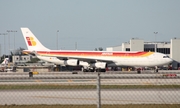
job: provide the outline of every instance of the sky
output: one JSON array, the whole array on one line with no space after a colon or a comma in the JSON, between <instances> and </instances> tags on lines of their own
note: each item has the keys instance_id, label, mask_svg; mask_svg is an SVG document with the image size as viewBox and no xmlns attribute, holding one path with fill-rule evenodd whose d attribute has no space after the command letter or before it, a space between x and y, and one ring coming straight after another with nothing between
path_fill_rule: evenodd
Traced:
<instances>
[{"instance_id":1,"label":"sky","mask_svg":"<svg viewBox=\"0 0 180 108\"><path fill-rule=\"evenodd\" d=\"M108 47L121 45L124 42L128 42L132 38L139 38L145 41L168 41L175 37L180 38L180 0L0 0L0 38L1 52L0 54L4 54L4 47L6 55L9 50L16 49L20 47L27 49L24 39L20 30L21 27L28 27L35 35L43 45L50 49L73 50L77 48L77 50L94 50L95 48L102 47L105 51L106 47ZM16 32L11 32L7 35L5 35L5 43L4 40L4 35L1 33L7 33L7 30L18 31ZM154 32L158 32L155 36ZM57 44L57 39L58 41L58 47Z\"/></svg>"}]
</instances>

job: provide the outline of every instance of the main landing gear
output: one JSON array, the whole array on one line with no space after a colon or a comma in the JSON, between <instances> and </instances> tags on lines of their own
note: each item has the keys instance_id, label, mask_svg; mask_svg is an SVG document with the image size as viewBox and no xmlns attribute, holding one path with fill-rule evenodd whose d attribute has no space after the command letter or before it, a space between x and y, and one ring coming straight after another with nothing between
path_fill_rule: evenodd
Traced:
<instances>
[{"instance_id":1,"label":"main landing gear","mask_svg":"<svg viewBox=\"0 0 180 108\"><path fill-rule=\"evenodd\" d=\"M83 67L81 68L82 72L94 72L96 70L93 68Z\"/></svg>"},{"instance_id":2,"label":"main landing gear","mask_svg":"<svg viewBox=\"0 0 180 108\"><path fill-rule=\"evenodd\" d=\"M158 66L155 66L154 72L158 73Z\"/></svg>"},{"instance_id":3,"label":"main landing gear","mask_svg":"<svg viewBox=\"0 0 180 108\"><path fill-rule=\"evenodd\" d=\"M137 70L137 74L141 74L141 69L139 67Z\"/></svg>"},{"instance_id":4,"label":"main landing gear","mask_svg":"<svg viewBox=\"0 0 180 108\"><path fill-rule=\"evenodd\" d=\"M106 72L106 69L96 68L87 68L89 67L85 68L87 67L82 67L81 71L82 69L82 72Z\"/></svg>"}]
</instances>

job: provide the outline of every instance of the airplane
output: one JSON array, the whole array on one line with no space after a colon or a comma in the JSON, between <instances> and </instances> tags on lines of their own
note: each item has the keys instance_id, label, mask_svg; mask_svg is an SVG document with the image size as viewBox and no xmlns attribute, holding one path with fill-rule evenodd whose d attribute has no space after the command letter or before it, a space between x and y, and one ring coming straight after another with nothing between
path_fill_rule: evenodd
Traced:
<instances>
[{"instance_id":1,"label":"airplane","mask_svg":"<svg viewBox=\"0 0 180 108\"><path fill-rule=\"evenodd\" d=\"M82 71L85 72L89 71L92 72L96 71L97 72L105 72L107 67L121 66L140 67L155 67L160 66L171 63L173 60L168 56L164 54L156 52L133 51L127 51L129 52L123 51L88 51L68 50L51 50L42 45L41 43L36 37L29 29L30 28L21 28L21 30L27 46L28 46L28 50L24 50L23 52L28 53L32 53L36 54L38 58L46 60L51 58L51 62L57 62L60 64L74 66L82 66ZM138 73L141 73L141 70L137 70ZM159 70L156 67L157 71Z\"/></svg>"},{"instance_id":2,"label":"airplane","mask_svg":"<svg viewBox=\"0 0 180 108\"><path fill-rule=\"evenodd\" d=\"M5 58L4 60L0 65L1 66L6 66L8 64L9 60L9 58Z\"/></svg>"},{"instance_id":3,"label":"airplane","mask_svg":"<svg viewBox=\"0 0 180 108\"><path fill-rule=\"evenodd\" d=\"M0 64L1 70L0 71L2 72L6 71L6 68L8 64L9 60L9 58L5 58L3 62Z\"/></svg>"}]
</instances>

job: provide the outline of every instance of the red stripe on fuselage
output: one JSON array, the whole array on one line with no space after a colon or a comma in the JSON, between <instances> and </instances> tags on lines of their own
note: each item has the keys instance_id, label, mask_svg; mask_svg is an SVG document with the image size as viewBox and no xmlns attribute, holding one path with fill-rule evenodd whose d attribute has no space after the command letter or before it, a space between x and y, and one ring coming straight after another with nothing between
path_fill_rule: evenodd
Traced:
<instances>
[{"instance_id":1,"label":"red stripe on fuselage","mask_svg":"<svg viewBox=\"0 0 180 108\"><path fill-rule=\"evenodd\" d=\"M43 55L55 55L59 56L57 55L62 56L60 55L67 56L129 56L133 57L134 55L134 57L141 56L148 53L149 52L85 52L81 51L83 52L79 51L48 51L50 52L42 51L37 51L38 54Z\"/></svg>"}]
</instances>

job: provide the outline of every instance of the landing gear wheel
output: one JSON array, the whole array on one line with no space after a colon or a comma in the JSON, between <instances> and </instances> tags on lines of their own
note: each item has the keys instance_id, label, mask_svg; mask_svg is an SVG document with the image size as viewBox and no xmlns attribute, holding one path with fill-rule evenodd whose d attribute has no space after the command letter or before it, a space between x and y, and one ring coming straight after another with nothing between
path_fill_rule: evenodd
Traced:
<instances>
[{"instance_id":1,"label":"landing gear wheel","mask_svg":"<svg viewBox=\"0 0 180 108\"><path fill-rule=\"evenodd\" d=\"M94 67L93 69L89 69L90 72L94 72L95 71Z\"/></svg>"},{"instance_id":2,"label":"landing gear wheel","mask_svg":"<svg viewBox=\"0 0 180 108\"><path fill-rule=\"evenodd\" d=\"M96 69L96 72L106 72L106 69Z\"/></svg>"},{"instance_id":3,"label":"landing gear wheel","mask_svg":"<svg viewBox=\"0 0 180 108\"><path fill-rule=\"evenodd\" d=\"M139 70L136 71L138 72L136 73L141 74L141 71Z\"/></svg>"},{"instance_id":4,"label":"landing gear wheel","mask_svg":"<svg viewBox=\"0 0 180 108\"><path fill-rule=\"evenodd\" d=\"M155 69L155 72L158 73L158 69Z\"/></svg>"},{"instance_id":5,"label":"landing gear wheel","mask_svg":"<svg viewBox=\"0 0 180 108\"><path fill-rule=\"evenodd\" d=\"M106 72L106 69L101 69L101 72Z\"/></svg>"},{"instance_id":6,"label":"landing gear wheel","mask_svg":"<svg viewBox=\"0 0 180 108\"><path fill-rule=\"evenodd\" d=\"M139 74L141 74L141 69L139 67L137 70L138 75Z\"/></svg>"},{"instance_id":7,"label":"landing gear wheel","mask_svg":"<svg viewBox=\"0 0 180 108\"><path fill-rule=\"evenodd\" d=\"M87 72L86 68L85 70L84 67L81 68L82 72Z\"/></svg>"},{"instance_id":8,"label":"landing gear wheel","mask_svg":"<svg viewBox=\"0 0 180 108\"><path fill-rule=\"evenodd\" d=\"M100 72L102 70L100 69L95 69L96 72Z\"/></svg>"}]
</instances>

